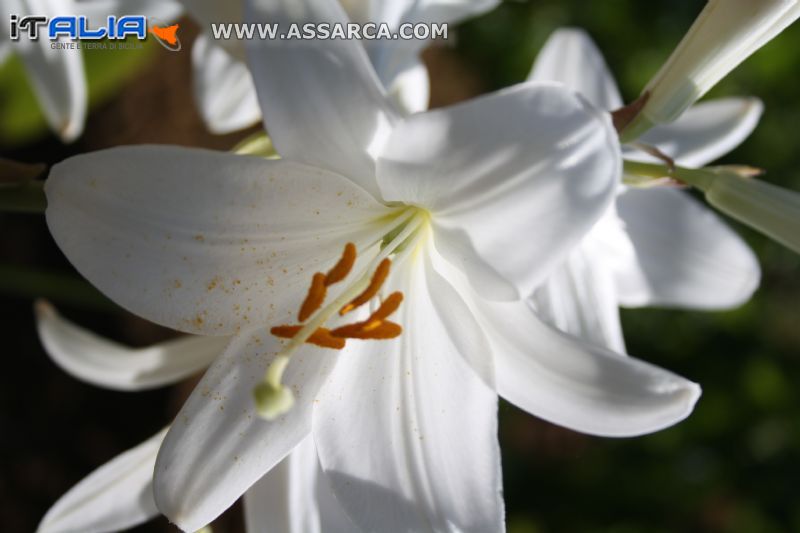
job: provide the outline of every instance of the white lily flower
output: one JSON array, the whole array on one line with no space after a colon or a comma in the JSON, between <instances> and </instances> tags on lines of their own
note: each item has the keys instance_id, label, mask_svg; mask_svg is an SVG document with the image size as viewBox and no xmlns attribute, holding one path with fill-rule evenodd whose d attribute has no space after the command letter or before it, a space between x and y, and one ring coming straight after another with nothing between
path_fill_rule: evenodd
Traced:
<instances>
[{"instance_id":1,"label":"white lily flower","mask_svg":"<svg viewBox=\"0 0 800 533\"><path fill-rule=\"evenodd\" d=\"M197 38L192 53L194 68L194 92L202 116L211 131L217 133L228 133L255 124L261 117L252 77L244 61L244 45L241 40L217 41L210 37L210 23L230 22L239 23L243 22L241 1L221 2L213 0L185 2L186 9L206 31ZM427 109L429 97L429 85L427 71L418 54L429 42L424 40L375 40L364 42L374 68L383 85L401 108L410 113ZM385 23L395 32L403 23L418 22L455 24L462 20L493 9L500 0L433 0L422 2L414 0L340 0L352 23ZM285 5L282 9L291 11L291 5Z\"/></svg>"},{"instance_id":2,"label":"white lily flower","mask_svg":"<svg viewBox=\"0 0 800 533\"><path fill-rule=\"evenodd\" d=\"M174 4L159 0L0 0L0 8L4 14L0 19L0 47L6 51L0 55L0 63L5 53L17 53L21 59L49 127L65 142L74 141L83 131L87 110L88 89L84 73L82 53L78 51L50 49L50 39L41 35L36 41L23 37L18 40L10 40L9 15L14 14L20 16L44 16L49 18L67 15L85 15L94 23L105 22L107 15L150 14L167 19L176 16L179 11Z\"/></svg>"},{"instance_id":3,"label":"white lily flower","mask_svg":"<svg viewBox=\"0 0 800 533\"><path fill-rule=\"evenodd\" d=\"M698 18L665 64L642 92L649 96L636 124L631 126L632 130L644 130L653 125L672 122L743 61L779 34L800 16L800 3L796 0L709 0Z\"/></svg>"},{"instance_id":4,"label":"white lily flower","mask_svg":"<svg viewBox=\"0 0 800 533\"><path fill-rule=\"evenodd\" d=\"M620 352L625 350L618 307L665 306L713 310L736 307L749 299L760 281L760 269L756 258L745 242L711 211L682 191L664 188L636 189L621 187L615 203L559 269L534 294L534 302L541 317L562 330ZM751 98L728 98L701 104L690 109L674 124L654 128L639 140L655 147L685 166L701 166L720 157L740 144L756 126L762 111L761 101ZM597 106L609 110L622 106L622 98L599 50L586 33L576 29L560 29L551 36L537 59L529 79L559 81L576 90ZM640 151L626 148L623 154L627 160L656 160Z\"/></svg>"},{"instance_id":5,"label":"white lily flower","mask_svg":"<svg viewBox=\"0 0 800 533\"><path fill-rule=\"evenodd\" d=\"M571 92L550 84L526 84L453 107L402 118L396 114L359 43L347 41L298 45L273 41L251 43L251 66L280 161L169 147L121 148L75 157L53 168L46 190L49 202L47 220L55 239L79 271L118 303L151 320L190 333L235 336L223 355L213 364L176 419L158 454L154 490L160 510L185 530L195 530L212 520L312 434L325 477L348 516L359 529L503 531L501 480L496 433L496 391L528 411L571 428L601 435L635 435L666 427L688 415L700 392L696 385L650 365L589 346L543 325L518 296L531 291L606 209L620 176L617 136L608 119ZM396 320L403 333L395 340L349 341L341 352L303 343L317 326L338 327L333 314L363 288L383 256L391 256L395 266L383 288L406 295ZM335 264L345 243L353 243L360 257L352 275L331 288L327 306L313 312L288 346L269 332L292 321L314 272L326 272ZM287 364L279 376L295 397L295 407L272 421L260 420L252 394L280 352ZM341 6L322 1L294 2L293 11L304 20L343 21ZM249 20L276 20L276 13L259 4Z\"/></svg>"},{"instance_id":6,"label":"white lily flower","mask_svg":"<svg viewBox=\"0 0 800 533\"><path fill-rule=\"evenodd\" d=\"M131 349L91 333L58 315L50 305L40 301L36 307L39 333L48 354L71 375L88 382L111 389L133 391L174 383L204 367L223 350L229 339L225 337L190 337L162 343L142 349ZM43 518L37 533L64 533L68 532L99 533L118 531L144 523L160 514L153 497L152 480L157 453L165 434L166 429L133 449L120 455L88 476L59 499ZM272 531L282 533L352 532L354 528L326 485L311 437L307 437L291 453L246 492L244 505L247 532Z\"/></svg>"}]
</instances>

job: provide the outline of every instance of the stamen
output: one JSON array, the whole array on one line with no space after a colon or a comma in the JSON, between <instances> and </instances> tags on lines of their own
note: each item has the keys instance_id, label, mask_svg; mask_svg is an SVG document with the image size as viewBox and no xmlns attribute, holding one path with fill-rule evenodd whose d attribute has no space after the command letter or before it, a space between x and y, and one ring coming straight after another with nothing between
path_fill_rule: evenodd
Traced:
<instances>
[{"instance_id":1,"label":"stamen","mask_svg":"<svg viewBox=\"0 0 800 533\"><path fill-rule=\"evenodd\" d=\"M294 403L294 396L291 389L282 384L282 377L289 362L289 357L306 342L324 348L343 349L347 339L392 339L402 334L402 326L385 319L397 310L403 299L402 293L396 292L391 294L366 321L340 327L332 331L324 327L327 321L338 312L343 315L368 302L377 295L390 273L391 263L388 256L404 246L410 236L417 232L425 217L423 213L409 212L400 218L389 242L381 241L381 249L370 265L331 302L323 308L328 286L341 281L349 275L356 261L356 246L349 242L345 247L341 258L327 274L316 273L298 314L300 324L274 326L270 330L273 336L289 340L267 368L264 380L252 390L259 415L268 420L273 420L288 411ZM380 262L370 278L369 273L376 262Z\"/></svg>"},{"instance_id":2,"label":"stamen","mask_svg":"<svg viewBox=\"0 0 800 533\"><path fill-rule=\"evenodd\" d=\"M331 331L331 335L336 337L359 339L385 340L399 337L402 333L402 327L398 324L388 321L379 321L375 327L372 323L361 323L343 326L335 329Z\"/></svg>"},{"instance_id":3,"label":"stamen","mask_svg":"<svg viewBox=\"0 0 800 533\"><path fill-rule=\"evenodd\" d=\"M338 313L343 316L348 313L366 303L376 295L385 281L389 274L392 261L385 257L380 263L374 273L369 284L365 290L341 309Z\"/></svg>"},{"instance_id":4,"label":"stamen","mask_svg":"<svg viewBox=\"0 0 800 533\"><path fill-rule=\"evenodd\" d=\"M345 348L345 340L341 338L333 337L329 329L320 327L312 333L310 337L305 342L319 346L324 348L341 349ZM302 325L284 325L271 328L270 333L277 337L287 339L294 338L297 333L302 329Z\"/></svg>"},{"instance_id":5,"label":"stamen","mask_svg":"<svg viewBox=\"0 0 800 533\"><path fill-rule=\"evenodd\" d=\"M403 300L403 294L398 291L393 293L383 301L377 310L370 316L369 320L382 320L388 317L398 309Z\"/></svg>"},{"instance_id":6,"label":"stamen","mask_svg":"<svg viewBox=\"0 0 800 533\"><path fill-rule=\"evenodd\" d=\"M337 263L325 276L325 285L330 286L342 280L348 275L355 263L357 255L355 245L352 243L347 243L345 247L341 258Z\"/></svg>"},{"instance_id":7,"label":"stamen","mask_svg":"<svg viewBox=\"0 0 800 533\"><path fill-rule=\"evenodd\" d=\"M308 294L302 304L298 314L298 321L303 322L310 317L313 313L321 307L327 295L327 290L326 275L321 273L315 273L312 278L312 282L309 288Z\"/></svg>"}]
</instances>

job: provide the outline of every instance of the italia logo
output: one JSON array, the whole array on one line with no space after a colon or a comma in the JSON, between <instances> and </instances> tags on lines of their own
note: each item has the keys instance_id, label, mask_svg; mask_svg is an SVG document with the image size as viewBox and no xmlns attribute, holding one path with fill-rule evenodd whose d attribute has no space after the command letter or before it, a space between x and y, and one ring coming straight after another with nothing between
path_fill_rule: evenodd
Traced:
<instances>
[{"instance_id":1,"label":"italia logo","mask_svg":"<svg viewBox=\"0 0 800 533\"><path fill-rule=\"evenodd\" d=\"M130 15L118 17L112 15L107 17L104 25L91 26L87 16L61 16L50 18L42 16L21 16L10 14L9 35L10 39L16 41L23 37L33 40L37 40L42 36L54 41L60 38L95 41L104 39L115 40L123 40L129 38L134 38L142 41L147 39L149 32L165 48L171 51L180 51L181 43L177 34L178 24L168 25L159 25L153 24L148 27L147 17L140 15Z\"/></svg>"}]
</instances>

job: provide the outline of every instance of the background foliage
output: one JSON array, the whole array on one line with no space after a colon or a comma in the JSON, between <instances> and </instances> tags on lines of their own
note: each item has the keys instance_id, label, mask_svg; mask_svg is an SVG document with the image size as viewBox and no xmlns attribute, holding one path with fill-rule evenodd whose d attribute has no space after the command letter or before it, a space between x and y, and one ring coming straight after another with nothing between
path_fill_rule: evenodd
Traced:
<instances>
[{"instance_id":1,"label":"background foliage","mask_svg":"<svg viewBox=\"0 0 800 533\"><path fill-rule=\"evenodd\" d=\"M501 424L509 531L513 533L558 532L774 532L800 530L797 481L800 476L800 354L800 257L733 223L756 250L764 269L763 285L751 303L733 312L707 313L666 310L624 311L623 316L629 352L701 383L705 392L691 418L673 429L638 439L612 440L582 436L537 420L503 404ZM0 381L0 530L31 531L52 502L89 471L168 424L191 385L133 395L106 391L76 382L48 361L37 342L30 310L33 296L48 295L70 319L134 346L164 338L167 333L126 314L80 283L49 237L41 217L3 214L0 218L0 311L4 366ZM633 99L666 57L702 7L703 0L530 0L505 3L496 11L460 27L455 49L427 53L434 80L434 102L443 103L524 80L542 43L555 28L566 25L585 27L602 48L627 100ZM85 136L75 145L65 148L21 115L30 99L13 64L0 71L0 139L5 157L52 163L74 153L127 143L162 142L228 149L240 136L213 137L205 131L191 103L188 55L151 50L133 61L128 50L89 60L93 108ZM800 27L792 28L748 61L710 95L758 95L766 102L766 113L755 135L725 160L768 168L768 180L800 191L800 100L797 81L800 70ZM216 531L238 531L242 524L234 511L217 526ZM164 519L142 527L140 531L171 531ZM9 143L8 131L23 122ZM112 82L101 78L113 69Z\"/></svg>"}]
</instances>

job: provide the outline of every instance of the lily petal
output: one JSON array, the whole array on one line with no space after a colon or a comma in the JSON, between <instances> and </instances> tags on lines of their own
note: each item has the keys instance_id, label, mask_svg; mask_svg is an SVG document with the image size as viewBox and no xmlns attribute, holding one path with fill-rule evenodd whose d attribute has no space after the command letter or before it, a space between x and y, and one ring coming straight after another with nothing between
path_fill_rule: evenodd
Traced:
<instances>
[{"instance_id":1,"label":"lily petal","mask_svg":"<svg viewBox=\"0 0 800 533\"><path fill-rule=\"evenodd\" d=\"M368 0L340 0L351 20L362 24L367 22L384 23L393 31L398 31L401 25L408 23L448 24L452 27L463 20L490 10L499 5L499 0L397 0L377 2ZM419 63L419 54L432 41L428 39L396 40L379 39L362 41L379 78L385 87L391 89L396 87L402 77L408 78ZM414 93L422 90L422 86L411 89ZM422 110L411 107L412 112ZM417 77L416 82L424 81Z\"/></svg>"},{"instance_id":2,"label":"lily petal","mask_svg":"<svg viewBox=\"0 0 800 533\"><path fill-rule=\"evenodd\" d=\"M387 85L389 94L396 102L399 108L410 114L424 111L428 109L430 94L430 83L427 68L422 62L416 61L397 76L392 84Z\"/></svg>"},{"instance_id":3,"label":"lily petal","mask_svg":"<svg viewBox=\"0 0 800 533\"><path fill-rule=\"evenodd\" d=\"M486 350L479 328L462 328L454 338L444 316L433 300L453 289L436 286L444 282L432 273L418 257L396 267L408 277L392 289L401 289L408 296L399 312L405 333L396 340L357 347L336 367L313 411L313 433L322 466L338 500L355 523L364 531L423 531L500 532L504 531L501 475L497 437L497 397L459 352L465 349ZM445 308L458 303L457 299L437 302Z\"/></svg>"},{"instance_id":4,"label":"lily petal","mask_svg":"<svg viewBox=\"0 0 800 533\"><path fill-rule=\"evenodd\" d=\"M330 172L292 162L178 147L142 146L107 150L71 158L53 167L45 187L48 200L47 223L57 243L79 271L108 296L127 309L154 322L188 333L223 336L254 326L262 326L284 320L286 309L295 309L297 296L305 292L312 272L332 267L345 242L353 242L359 249L380 239L386 230L375 222L388 211L355 184Z\"/></svg>"},{"instance_id":5,"label":"lily petal","mask_svg":"<svg viewBox=\"0 0 800 533\"><path fill-rule=\"evenodd\" d=\"M227 50L211 41L206 35L200 34L194 43L192 53L194 80L194 92L201 115L212 133L223 134L239 130L257 123L262 118L251 74L244 63L231 56Z\"/></svg>"},{"instance_id":6,"label":"lily petal","mask_svg":"<svg viewBox=\"0 0 800 533\"><path fill-rule=\"evenodd\" d=\"M12 41L12 48L20 57L49 126L65 142L72 142L82 133L87 111L87 97L88 91L83 69L82 53L71 53L60 50L51 50L49 39L41 38L37 40L23 39ZM37 9L34 13L29 2L18 0L8 0L4 7L7 13L14 13L20 16L35 15L52 16L72 14L76 12L72 0L43 0L35 5ZM8 35L5 20L0 25L0 30Z\"/></svg>"},{"instance_id":7,"label":"lily petal","mask_svg":"<svg viewBox=\"0 0 800 533\"><path fill-rule=\"evenodd\" d=\"M313 438L308 436L282 461L265 475L245 493L245 516L246 530L251 532L282 533L353 533L358 530L346 515L336 499L321 470Z\"/></svg>"},{"instance_id":8,"label":"lily petal","mask_svg":"<svg viewBox=\"0 0 800 533\"><path fill-rule=\"evenodd\" d=\"M74 324L60 316L49 303L41 301L36 304L37 325L40 338L48 354L62 369L78 379L109 389L129 391L143 390L177 382L206 368L225 348L230 340L226 337L198 337L178 339L139 349L130 348L99 336Z\"/></svg>"},{"instance_id":9,"label":"lily petal","mask_svg":"<svg viewBox=\"0 0 800 533\"><path fill-rule=\"evenodd\" d=\"M534 293L532 301L540 318L561 330L589 343L605 347L614 352L625 354L626 349L620 320L614 273L607 265L604 257L595 250L588 238L572 251L563 265L556 269Z\"/></svg>"},{"instance_id":10,"label":"lily petal","mask_svg":"<svg viewBox=\"0 0 800 533\"><path fill-rule=\"evenodd\" d=\"M683 191L664 189L629 190L618 197L617 208L637 253L637 261L617 273L617 284L621 305L634 307L651 305L674 306L702 309L724 309L736 307L747 301L759 285L760 269L757 259L746 243L717 216Z\"/></svg>"},{"instance_id":11,"label":"lily petal","mask_svg":"<svg viewBox=\"0 0 800 533\"><path fill-rule=\"evenodd\" d=\"M541 322L524 302L502 303L479 302L476 309L488 338L492 344L499 394L507 400L534 415L559 425L588 434L615 437L635 436L660 430L678 422L690 414L700 394L698 385L665 370L632 358L622 357L601 347L590 345Z\"/></svg>"},{"instance_id":12,"label":"lily petal","mask_svg":"<svg viewBox=\"0 0 800 533\"><path fill-rule=\"evenodd\" d=\"M249 61L266 126L279 154L283 157L332 170L352 180L377 196L375 180L375 157L396 119L396 114L361 44L354 40L303 41L274 39L247 41ZM348 18L336 0L271 0L248 5L247 21L253 23L274 23L286 28L293 23L301 24L318 22L347 24Z\"/></svg>"},{"instance_id":13,"label":"lily petal","mask_svg":"<svg viewBox=\"0 0 800 533\"><path fill-rule=\"evenodd\" d=\"M274 355L283 345L262 328L236 335L226 351L211 367L180 411L159 452L155 470L154 493L159 509L173 522L186 531L194 531L208 524L231 505L249 488L278 463L309 434L311 423L311 409L319 389L340 354L307 345L294 354L284 376L284 383L292 389L297 402L287 414L271 422L261 419L256 412L252 391L261 380Z\"/></svg>"},{"instance_id":14,"label":"lily petal","mask_svg":"<svg viewBox=\"0 0 800 533\"><path fill-rule=\"evenodd\" d=\"M758 98L724 98L698 104L690 108L673 123L654 127L640 139L644 143L654 146L674 159L678 165L686 167L701 167L721 157L736 148L750 135L757 125L763 112L763 104ZM626 149L625 158L637 161L659 161L639 151Z\"/></svg>"},{"instance_id":15,"label":"lily petal","mask_svg":"<svg viewBox=\"0 0 800 533\"><path fill-rule=\"evenodd\" d=\"M158 449L166 433L165 429L138 446L118 456L89 475L62 496L47 513L39 525L37 533L65 533L79 531L83 533L100 533L123 530L140 524L158 515L152 491L153 470Z\"/></svg>"},{"instance_id":16,"label":"lily petal","mask_svg":"<svg viewBox=\"0 0 800 533\"><path fill-rule=\"evenodd\" d=\"M538 55L528 79L532 81L551 81L560 82L584 96L590 103L604 110L614 110L622 107L623 101L613 76L607 66L602 54L588 34L583 30L576 28L560 28L551 35Z\"/></svg>"},{"instance_id":17,"label":"lily petal","mask_svg":"<svg viewBox=\"0 0 800 533\"><path fill-rule=\"evenodd\" d=\"M439 250L448 260L464 268L486 297L513 300L519 293L527 296L584 236L612 202L620 174L621 160L617 138L609 119L577 95L558 85L529 82L455 106L410 116L397 125L378 163L378 179L384 199L425 206L431 212ZM492 270L503 277L491 279Z\"/></svg>"}]
</instances>

